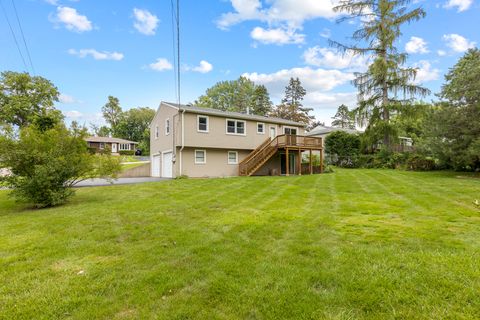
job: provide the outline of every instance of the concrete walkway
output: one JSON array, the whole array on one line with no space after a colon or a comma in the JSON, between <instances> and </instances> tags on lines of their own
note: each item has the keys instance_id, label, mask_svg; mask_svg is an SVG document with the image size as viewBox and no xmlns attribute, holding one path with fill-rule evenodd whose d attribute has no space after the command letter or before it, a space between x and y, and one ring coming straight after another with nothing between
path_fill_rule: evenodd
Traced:
<instances>
[{"instance_id":1,"label":"concrete walkway","mask_svg":"<svg viewBox=\"0 0 480 320\"><path fill-rule=\"evenodd\" d=\"M133 184L137 184L142 183L172 180L167 178L151 177L137 177L133 178L119 178L110 182L105 179L98 179L100 178L85 180L75 185L75 187L83 187L106 186L114 185Z\"/></svg>"}]
</instances>

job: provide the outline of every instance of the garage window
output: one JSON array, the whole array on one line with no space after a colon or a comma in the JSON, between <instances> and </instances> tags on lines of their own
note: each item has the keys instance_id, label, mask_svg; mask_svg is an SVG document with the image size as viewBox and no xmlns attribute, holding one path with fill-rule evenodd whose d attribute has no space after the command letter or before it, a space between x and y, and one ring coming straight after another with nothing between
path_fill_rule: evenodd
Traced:
<instances>
[{"instance_id":1,"label":"garage window","mask_svg":"<svg viewBox=\"0 0 480 320\"><path fill-rule=\"evenodd\" d=\"M206 150L195 150L195 164L205 164L206 162Z\"/></svg>"}]
</instances>

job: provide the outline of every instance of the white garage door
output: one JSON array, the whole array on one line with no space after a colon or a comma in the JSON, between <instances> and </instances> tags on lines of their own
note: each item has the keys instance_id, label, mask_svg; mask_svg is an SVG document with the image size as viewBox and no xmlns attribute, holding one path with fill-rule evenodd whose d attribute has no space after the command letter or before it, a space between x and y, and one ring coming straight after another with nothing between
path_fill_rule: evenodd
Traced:
<instances>
[{"instance_id":1,"label":"white garage door","mask_svg":"<svg viewBox=\"0 0 480 320\"><path fill-rule=\"evenodd\" d=\"M173 169L172 156L172 152L168 152L163 154L162 171L162 177L171 178L173 177Z\"/></svg>"},{"instance_id":2,"label":"white garage door","mask_svg":"<svg viewBox=\"0 0 480 320\"><path fill-rule=\"evenodd\" d=\"M155 177L160 177L160 167L161 155L154 155L152 158L151 167L152 165L152 176Z\"/></svg>"}]
</instances>

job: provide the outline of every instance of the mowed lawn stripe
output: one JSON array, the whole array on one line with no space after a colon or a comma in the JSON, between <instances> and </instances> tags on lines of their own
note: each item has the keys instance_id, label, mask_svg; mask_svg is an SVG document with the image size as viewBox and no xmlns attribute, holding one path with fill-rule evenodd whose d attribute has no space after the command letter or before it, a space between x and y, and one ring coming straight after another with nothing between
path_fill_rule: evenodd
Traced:
<instances>
[{"instance_id":1,"label":"mowed lawn stripe","mask_svg":"<svg viewBox=\"0 0 480 320\"><path fill-rule=\"evenodd\" d=\"M398 319L452 318L475 319L480 312L479 224L480 210L466 200L478 192L479 181L471 178L457 178L458 174L445 172L417 173L388 170L338 170L332 174L308 176L213 179L187 179L137 185L79 189L70 203L61 207L42 210L31 210L8 199L6 191L0 191L0 279L0 318L11 319L272 319Z\"/></svg>"}]
</instances>

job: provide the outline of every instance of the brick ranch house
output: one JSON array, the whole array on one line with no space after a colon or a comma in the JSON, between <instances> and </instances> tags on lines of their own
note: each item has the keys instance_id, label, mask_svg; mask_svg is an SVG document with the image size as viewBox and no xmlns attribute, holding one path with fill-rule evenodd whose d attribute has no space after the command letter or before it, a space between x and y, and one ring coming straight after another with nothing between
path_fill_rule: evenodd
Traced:
<instances>
[{"instance_id":1,"label":"brick ranch house","mask_svg":"<svg viewBox=\"0 0 480 320\"><path fill-rule=\"evenodd\" d=\"M100 137L93 136L85 138L87 143L88 147L92 148L96 150L96 152L100 152L106 149L111 151L112 154L118 155L120 151L135 151L138 144L138 142L131 141L123 139L118 138L106 137Z\"/></svg>"},{"instance_id":2,"label":"brick ranch house","mask_svg":"<svg viewBox=\"0 0 480 320\"><path fill-rule=\"evenodd\" d=\"M184 175L191 177L215 177L265 175L283 175L320 173L323 169L323 149L322 138L305 136L305 124L283 119L236 112L230 112L187 105L179 105L162 101L150 126L151 175L157 177L168 177L172 178Z\"/></svg>"}]
</instances>

